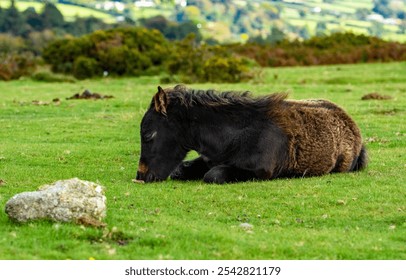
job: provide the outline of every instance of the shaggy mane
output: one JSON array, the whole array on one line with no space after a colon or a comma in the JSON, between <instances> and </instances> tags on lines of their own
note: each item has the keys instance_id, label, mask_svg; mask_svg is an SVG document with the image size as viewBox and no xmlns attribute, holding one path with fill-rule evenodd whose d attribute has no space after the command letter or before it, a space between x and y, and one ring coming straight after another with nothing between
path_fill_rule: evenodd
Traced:
<instances>
[{"instance_id":1,"label":"shaggy mane","mask_svg":"<svg viewBox=\"0 0 406 280\"><path fill-rule=\"evenodd\" d=\"M190 89L182 85L178 85L173 88L165 90L168 94L171 100L178 100L183 105L189 108L195 106L211 107L228 106L238 106L249 107L268 110L274 104L278 104L287 98L287 94L283 93L277 93L260 97L253 97L250 91L227 91L221 92L213 90L202 90Z\"/></svg>"}]
</instances>

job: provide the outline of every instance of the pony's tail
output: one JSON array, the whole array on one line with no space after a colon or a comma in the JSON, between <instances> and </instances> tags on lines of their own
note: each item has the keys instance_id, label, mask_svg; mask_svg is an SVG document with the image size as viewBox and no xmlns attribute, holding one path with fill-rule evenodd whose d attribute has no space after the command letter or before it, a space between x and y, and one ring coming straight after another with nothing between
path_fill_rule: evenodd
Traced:
<instances>
[{"instance_id":1,"label":"pony's tail","mask_svg":"<svg viewBox=\"0 0 406 280\"><path fill-rule=\"evenodd\" d=\"M356 159L354 160L353 165L351 169L351 171L359 171L363 169L367 166L368 162L368 157L366 149L364 145L363 145L361 149L360 153Z\"/></svg>"}]
</instances>

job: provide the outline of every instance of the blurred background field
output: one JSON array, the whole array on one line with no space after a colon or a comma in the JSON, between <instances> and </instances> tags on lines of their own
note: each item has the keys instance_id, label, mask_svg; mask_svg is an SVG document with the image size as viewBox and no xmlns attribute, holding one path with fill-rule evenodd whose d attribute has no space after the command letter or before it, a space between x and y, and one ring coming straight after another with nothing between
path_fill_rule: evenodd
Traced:
<instances>
[{"instance_id":1,"label":"blurred background field","mask_svg":"<svg viewBox=\"0 0 406 280\"><path fill-rule=\"evenodd\" d=\"M146 19L150 22L158 23L165 18L175 24L181 24L187 22L193 22L205 39L210 41L214 39L220 42L243 42L260 37L266 37L272 33L272 28L276 28L285 34L289 39L298 38L307 39L312 36L325 33L350 31L360 34L377 36L388 40L405 41L405 21L406 5L404 0L364 0L360 1L338 0L316 0L308 1L294 0L284 1L256 0L252 1L238 0L184 0L118 1L87 1L74 0L70 1L45 1L56 5L67 21L74 21L78 17L87 17L92 16L110 24L122 22L142 23ZM22 12L31 7L38 13L42 11L44 1L15 1L15 7ZM11 5L9 0L0 0L0 6L4 9Z\"/></svg>"}]
</instances>

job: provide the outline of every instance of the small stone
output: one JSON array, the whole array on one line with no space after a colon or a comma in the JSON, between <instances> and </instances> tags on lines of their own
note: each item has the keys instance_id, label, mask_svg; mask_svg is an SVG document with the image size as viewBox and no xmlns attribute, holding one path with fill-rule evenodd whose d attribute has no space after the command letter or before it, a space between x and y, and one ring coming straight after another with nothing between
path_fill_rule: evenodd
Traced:
<instances>
[{"instance_id":1,"label":"small stone","mask_svg":"<svg viewBox=\"0 0 406 280\"><path fill-rule=\"evenodd\" d=\"M94 221L100 221L106 216L106 198L103 193L103 187L95 183L81 180L77 178L67 180L61 180L49 185L45 185L40 187L39 191L31 192L26 192L18 194L11 198L6 204L5 211L11 219L21 222L26 222L31 220L46 219L64 222L74 222L93 221L85 224L93 224L101 225Z\"/></svg>"},{"instance_id":2,"label":"small stone","mask_svg":"<svg viewBox=\"0 0 406 280\"><path fill-rule=\"evenodd\" d=\"M238 226L241 226L239 227L247 231L251 231L253 229L253 225L252 225L248 223L242 223Z\"/></svg>"},{"instance_id":3,"label":"small stone","mask_svg":"<svg viewBox=\"0 0 406 280\"><path fill-rule=\"evenodd\" d=\"M142 180L132 179L132 182L138 184L143 184L146 182Z\"/></svg>"},{"instance_id":4,"label":"small stone","mask_svg":"<svg viewBox=\"0 0 406 280\"><path fill-rule=\"evenodd\" d=\"M342 200L337 200L337 204L340 205L346 205L346 201Z\"/></svg>"}]
</instances>

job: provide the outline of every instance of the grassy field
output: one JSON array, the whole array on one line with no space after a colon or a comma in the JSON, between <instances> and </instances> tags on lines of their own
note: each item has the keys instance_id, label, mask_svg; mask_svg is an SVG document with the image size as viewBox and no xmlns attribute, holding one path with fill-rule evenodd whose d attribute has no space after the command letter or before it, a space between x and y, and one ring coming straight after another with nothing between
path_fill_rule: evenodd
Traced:
<instances>
[{"instance_id":1,"label":"grassy field","mask_svg":"<svg viewBox=\"0 0 406 280\"><path fill-rule=\"evenodd\" d=\"M108 23L112 23L116 22L114 16L104 12L88 8L76 6L65 4L57 3L56 5L58 9L63 15L65 20L69 20L73 21L77 17L94 17L99 18L103 20ZM31 7L35 9L39 13L42 11L44 4L39 2L20 1L16 1L16 8L21 11L25 11L27 9ZM0 0L0 7L7 8L11 5L9 0Z\"/></svg>"},{"instance_id":2,"label":"grassy field","mask_svg":"<svg viewBox=\"0 0 406 280\"><path fill-rule=\"evenodd\" d=\"M361 9L372 10L373 6L373 1L369 0L356 1L346 0L336 1L333 3L325 3L321 0L311 0L309 1L304 1L300 5L287 2L277 2L283 9L280 17L285 21L294 26L301 27L307 27L310 35L312 36L316 35L316 27L317 23L325 23L328 31L349 31L358 34L370 34L369 29L373 27L373 21L356 19L356 9ZM382 32L379 36L386 40L405 42L406 38L405 33L401 31L400 26L386 24L382 24ZM320 13L315 13L311 11L316 7L320 8L322 12ZM300 10L305 11L305 17L301 17L299 13Z\"/></svg>"},{"instance_id":3,"label":"grassy field","mask_svg":"<svg viewBox=\"0 0 406 280\"><path fill-rule=\"evenodd\" d=\"M162 183L135 185L130 181L135 175L140 149L139 125L141 119L159 82L159 77L89 80L72 83L53 83L35 82L28 79L0 83L0 209L0 259L406 259L406 63L390 63L296 68L282 68L266 69L255 82L242 84L199 84L192 87L253 91L257 96L278 91L288 91L291 99L318 98L330 99L346 109L360 126L370 157L369 168L359 173L326 175L322 177L291 179L221 185L208 185L201 182L177 182L169 180ZM36 190L39 185L73 177L98 182L106 187L108 209L105 228L93 228L72 224L63 224L41 221L19 224L10 221L4 211L5 202L17 193ZM114 99L94 101L64 99L85 89L114 96ZM394 99L363 101L360 97L371 92L389 95ZM32 100L48 102L60 97L62 103L43 106L33 105ZM254 227L248 231L239 226L247 222Z\"/></svg>"}]
</instances>

